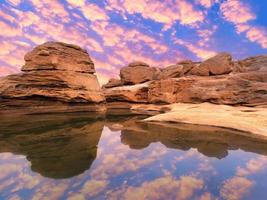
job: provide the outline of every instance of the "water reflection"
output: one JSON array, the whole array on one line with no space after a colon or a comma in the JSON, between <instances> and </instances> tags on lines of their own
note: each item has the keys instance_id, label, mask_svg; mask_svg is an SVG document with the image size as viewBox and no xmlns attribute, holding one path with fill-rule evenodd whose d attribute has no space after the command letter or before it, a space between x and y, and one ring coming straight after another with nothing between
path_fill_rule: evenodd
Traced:
<instances>
[{"instance_id":1,"label":"water reflection","mask_svg":"<svg viewBox=\"0 0 267 200\"><path fill-rule=\"evenodd\" d=\"M97 148L104 125L113 130L118 128L121 129L121 142L133 149L143 149L147 147L152 143L159 142L169 148L182 150L186 151L192 148L196 149L205 156L221 159L228 155L228 150L235 150L239 149L260 154L267 155L267 142L240 135L236 131L204 126L198 126L182 124L151 123L147 124L138 122L146 116L136 116L114 115L105 116L101 115L93 115L86 113L79 113L81 114L31 115L3 118L0 120L0 152L11 152L15 154L24 155L31 163L31 170L39 173L43 176L58 179L63 178L67 178L81 174L91 166L97 155Z\"/></svg>"},{"instance_id":2,"label":"water reflection","mask_svg":"<svg viewBox=\"0 0 267 200\"><path fill-rule=\"evenodd\" d=\"M15 154L20 154L25 155L27 159L31 162L31 169L36 172L40 173L42 176L54 178L68 178L80 174L89 168L96 157L97 153L97 146L104 126L104 122L101 116L79 115L81 116L69 115L40 115L36 116L20 116L13 118L5 118L1 120L0 139L0 152L11 152Z\"/></svg>"},{"instance_id":3,"label":"water reflection","mask_svg":"<svg viewBox=\"0 0 267 200\"><path fill-rule=\"evenodd\" d=\"M243 135L237 135L244 133L213 127L187 125L183 124L145 123L139 121L146 116L131 116L115 114L106 116L100 115L93 115L86 113L75 114L33 115L5 117L1 117L0 122L0 199L121 199L253 199L264 199L267 189L266 185L267 181L267 143L258 139L253 139Z\"/></svg>"}]
</instances>

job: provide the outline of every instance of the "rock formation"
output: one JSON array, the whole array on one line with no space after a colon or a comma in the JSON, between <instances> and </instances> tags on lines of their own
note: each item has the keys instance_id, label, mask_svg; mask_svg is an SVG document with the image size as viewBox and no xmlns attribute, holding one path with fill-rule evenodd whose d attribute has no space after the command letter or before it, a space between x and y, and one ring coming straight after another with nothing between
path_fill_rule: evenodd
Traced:
<instances>
[{"instance_id":1,"label":"rock formation","mask_svg":"<svg viewBox=\"0 0 267 200\"><path fill-rule=\"evenodd\" d=\"M35 48L30 52L25 55L25 64L22 68L22 73L8 76L0 80L0 100L2 109L5 108L5 104L9 106L27 106L22 102L33 101L38 106L49 103L60 102L64 104L96 104L105 102L105 98L102 92L95 73L94 64L86 51L75 45L72 45L59 42L47 42Z\"/></svg>"},{"instance_id":2,"label":"rock formation","mask_svg":"<svg viewBox=\"0 0 267 200\"><path fill-rule=\"evenodd\" d=\"M119 87L113 86L109 84L105 87L104 92L108 102L114 102L118 101L136 103L154 103L152 104L163 103L167 104L176 103L197 103L208 102L218 104L239 105L252 106L267 105L267 56L257 56L238 61L233 61L231 55L227 53L221 53L201 63L195 63L191 61L183 61L171 66L169 66L161 70L157 70L139 62L136 64L131 64L127 67L127 82L124 74L125 68L121 68L121 80L116 80L121 83ZM128 84L134 85L129 88ZM140 68L135 69L136 65Z\"/></svg>"},{"instance_id":3,"label":"rock formation","mask_svg":"<svg viewBox=\"0 0 267 200\"><path fill-rule=\"evenodd\" d=\"M148 64L141 62L137 61L139 62L135 62L131 63L127 66L122 68L120 72L120 77L123 84L124 85L133 85L141 83L152 80L155 80L157 75L158 71L157 69L149 66Z\"/></svg>"}]
</instances>

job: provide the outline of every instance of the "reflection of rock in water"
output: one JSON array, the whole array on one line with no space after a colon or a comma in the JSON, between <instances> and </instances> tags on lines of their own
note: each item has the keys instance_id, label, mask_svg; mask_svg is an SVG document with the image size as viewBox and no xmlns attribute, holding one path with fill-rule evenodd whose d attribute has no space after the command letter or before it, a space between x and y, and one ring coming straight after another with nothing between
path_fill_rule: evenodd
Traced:
<instances>
[{"instance_id":1,"label":"reflection of rock in water","mask_svg":"<svg viewBox=\"0 0 267 200\"><path fill-rule=\"evenodd\" d=\"M34 115L19 117L1 119L0 132L0 152L9 152L26 155L28 160L31 162L31 167L33 171L37 172L46 177L57 178L68 178L79 174L90 168L92 163L96 157L97 151L97 145L99 141L104 124L104 121L100 119L96 116L92 117L87 114L78 114L77 113L70 115L42 115L38 116Z\"/></svg>"},{"instance_id":2,"label":"reflection of rock in water","mask_svg":"<svg viewBox=\"0 0 267 200\"><path fill-rule=\"evenodd\" d=\"M209 157L215 157L220 159L226 157L228 154L228 150L240 149L246 151L267 155L267 142L262 140L252 138L242 135L243 133L232 130L229 130L221 128L183 124L161 123L150 123L146 124L142 123L132 123L132 126L125 126L124 130L122 130L121 137L122 143L129 145L132 149L142 149L150 145L150 143L156 142L160 142L169 148L184 150L188 150L191 148L195 148L201 153Z\"/></svg>"}]
</instances>

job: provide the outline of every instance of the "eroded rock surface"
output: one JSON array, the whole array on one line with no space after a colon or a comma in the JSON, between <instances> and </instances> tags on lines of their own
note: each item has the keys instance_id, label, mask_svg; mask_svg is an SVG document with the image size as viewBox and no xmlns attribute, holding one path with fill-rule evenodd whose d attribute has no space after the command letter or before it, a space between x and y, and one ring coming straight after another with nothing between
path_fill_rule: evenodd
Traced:
<instances>
[{"instance_id":1,"label":"eroded rock surface","mask_svg":"<svg viewBox=\"0 0 267 200\"><path fill-rule=\"evenodd\" d=\"M148 64L141 62L132 62L134 63L130 63L127 67L123 67L120 72L120 77L123 84L124 85L133 85L150 81L155 79L157 75L157 69L149 66Z\"/></svg>"},{"instance_id":2,"label":"eroded rock surface","mask_svg":"<svg viewBox=\"0 0 267 200\"><path fill-rule=\"evenodd\" d=\"M112 90L108 88L105 90L105 94L110 102L120 101L150 103L155 104L162 103L166 104L177 103L197 103L208 102L216 104L255 106L267 105L267 56L257 56L238 61L233 61L232 56L228 53L221 53L200 63L185 60L157 71L157 76L153 71L153 69L146 64L141 62L129 64L129 66L121 69L121 75L126 73L128 77L122 76L120 81L125 85L130 84L135 85L132 87L113 87ZM143 82L147 82L146 89L142 89L142 95L139 95ZM142 101L135 96L142 97Z\"/></svg>"},{"instance_id":3,"label":"eroded rock surface","mask_svg":"<svg viewBox=\"0 0 267 200\"><path fill-rule=\"evenodd\" d=\"M22 68L22 73L8 76L4 78L0 79L0 94L1 108L5 110L5 102L8 102L8 107L12 106L12 103L17 106L16 101L27 100L33 100L38 99L41 107L42 100L53 102L76 103L87 103L92 104L104 102L105 98L102 92L96 76L93 62L87 52L76 45L72 45L59 42L47 42L33 49L32 51L25 55L25 64Z\"/></svg>"},{"instance_id":4,"label":"eroded rock surface","mask_svg":"<svg viewBox=\"0 0 267 200\"><path fill-rule=\"evenodd\" d=\"M266 72L257 72L251 73L247 72L249 73L244 73L220 76L212 76L208 77L196 76L198 77L192 76L184 77L176 79L171 79L156 81L152 82L149 86L148 93L148 103L175 103L179 102L184 103L197 103L208 102L217 104L240 105L256 106L257 105L267 105L267 84L266 80L267 74Z\"/></svg>"},{"instance_id":5,"label":"eroded rock surface","mask_svg":"<svg viewBox=\"0 0 267 200\"><path fill-rule=\"evenodd\" d=\"M203 62L197 66L192 69L190 73L194 75L204 76L215 75L227 74L231 72L232 70L233 63L232 62L232 57L230 54L226 53L221 53Z\"/></svg>"}]
</instances>

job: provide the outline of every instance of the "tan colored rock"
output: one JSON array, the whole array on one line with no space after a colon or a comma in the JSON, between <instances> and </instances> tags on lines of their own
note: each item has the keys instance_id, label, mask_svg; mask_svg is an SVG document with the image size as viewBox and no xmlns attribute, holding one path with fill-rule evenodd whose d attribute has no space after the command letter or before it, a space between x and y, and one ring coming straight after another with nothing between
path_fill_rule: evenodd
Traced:
<instances>
[{"instance_id":1,"label":"tan colored rock","mask_svg":"<svg viewBox=\"0 0 267 200\"><path fill-rule=\"evenodd\" d=\"M175 64L177 65L172 65L168 66L162 70L162 72L160 76L160 79L175 78L181 77L183 73L182 74L183 70L183 65L179 65Z\"/></svg>"},{"instance_id":2,"label":"tan colored rock","mask_svg":"<svg viewBox=\"0 0 267 200\"><path fill-rule=\"evenodd\" d=\"M96 76L92 74L82 73L78 73L62 71L43 70L41 71L33 71L31 72L8 76L0 80L0 95L2 98L13 99L27 99L44 98L48 100L67 102L99 103L105 101L104 95L102 93Z\"/></svg>"},{"instance_id":3,"label":"tan colored rock","mask_svg":"<svg viewBox=\"0 0 267 200\"><path fill-rule=\"evenodd\" d=\"M150 66L146 63L141 61L135 61L130 63L129 63L128 67L136 67L141 66L148 67Z\"/></svg>"},{"instance_id":4,"label":"tan colored rock","mask_svg":"<svg viewBox=\"0 0 267 200\"><path fill-rule=\"evenodd\" d=\"M110 88L104 89L104 91L105 97L107 102L125 102L146 103L147 101L147 94L149 82L145 83L131 86L125 86Z\"/></svg>"},{"instance_id":5,"label":"tan colored rock","mask_svg":"<svg viewBox=\"0 0 267 200\"><path fill-rule=\"evenodd\" d=\"M159 79L176 78L182 77L183 76L187 74L195 65L191 60L183 60L174 65L167 66L166 68L162 69L161 73L160 74Z\"/></svg>"},{"instance_id":6,"label":"tan colored rock","mask_svg":"<svg viewBox=\"0 0 267 200\"><path fill-rule=\"evenodd\" d=\"M26 54L24 58L25 60L25 64L22 68L22 71L27 71L48 70L61 70L78 72L87 73L95 73L94 65L90 57L87 52L78 46L64 43L60 42L47 42L43 44L36 47L30 52Z\"/></svg>"},{"instance_id":7,"label":"tan colored rock","mask_svg":"<svg viewBox=\"0 0 267 200\"><path fill-rule=\"evenodd\" d=\"M249 73L243 73L220 76L203 77L201 76L191 76L183 77L175 79L169 79L157 81L153 81L149 86L148 93L148 103L173 103L177 102L188 103L196 103L209 102L217 104L242 105L254 106L261 105L267 105L267 84L266 80L267 74L266 72L254 72L253 74Z\"/></svg>"},{"instance_id":8,"label":"tan colored rock","mask_svg":"<svg viewBox=\"0 0 267 200\"><path fill-rule=\"evenodd\" d=\"M112 78L108 81L109 82L104 85L103 84L103 88L110 88L115 87L122 86L122 84L121 80L113 78Z\"/></svg>"},{"instance_id":9,"label":"tan colored rock","mask_svg":"<svg viewBox=\"0 0 267 200\"><path fill-rule=\"evenodd\" d=\"M120 71L120 77L123 84L124 85L133 85L137 84L142 83L156 79L157 73L157 72L156 68L149 67L147 64L140 62L133 62L135 63L130 63L127 67L123 67Z\"/></svg>"},{"instance_id":10,"label":"tan colored rock","mask_svg":"<svg viewBox=\"0 0 267 200\"><path fill-rule=\"evenodd\" d=\"M86 51L77 46L58 42L48 42L38 46L25 56L26 62L22 69L23 73L8 76L4 78L0 79L0 102L8 107L13 105L16 106L20 103L22 107L31 106L30 101L32 101L32 105L37 106L47 105L47 102L53 102L74 103L95 104L105 102L105 98L102 92L96 76L93 74L95 70L94 65Z\"/></svg>"},{"instance_id":11,"label":"tan colored rock","mask_svg":"<svg viewBox=\"0 0 267 200\"><path fill-rule=\"evenodd\" d=\"M267 71L267 55L259 55L261 56L256 56L247 58L243 60L239 61L240 65L242 65L245 69L247 71Z\"/></svg>"},{"instance_id":12,"label":"tan colored rock","mask_svg":"<svg viewBox=\"0 0 267 200\"><path fill-rule=\"evenodd\" d=\"M194 67L190 72L190 74L195 75L201 76L218 75L227 74L231 72L232 70L233 63L232 62L232 57L230 54L226 53L221 53L209 59Z\"/></svg>"},{"instance_id":13,"label":"tan colored rock","mask_svg":"<svg viewBox=\"0 0 267 200\"><path fill-rule=\"evenodd\" d=\"M193 124L214 126L221 127L229 128L242 131L244 135L267 139L267 108L260 108L262 109L255 108L241 107L237 107L222 105L216 105L208 103L204 103L195 105L189 104L182 104L180 103L171 105L171 111L163 114L161 114L145 119L145 121L171 122L186 123Z\"/></svg>"}]
</instances>

